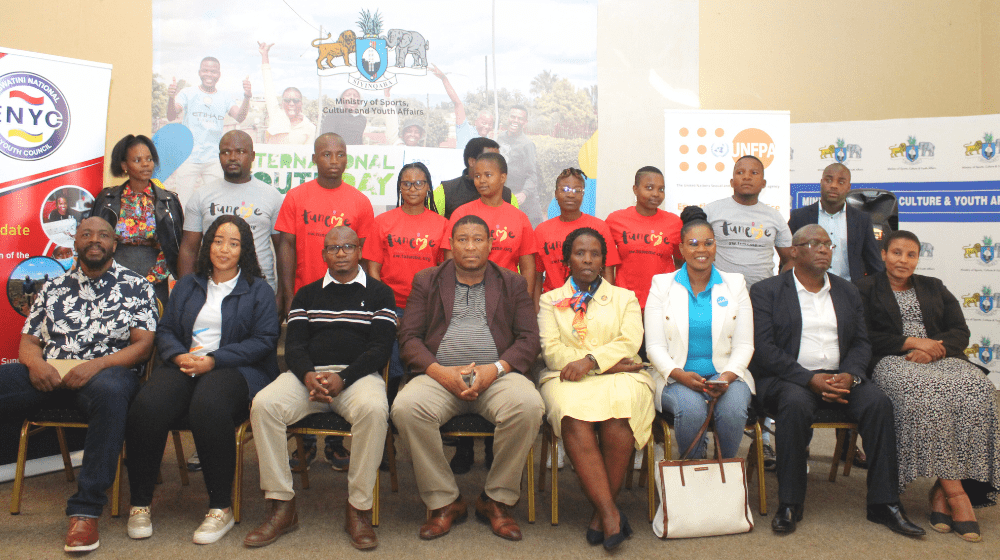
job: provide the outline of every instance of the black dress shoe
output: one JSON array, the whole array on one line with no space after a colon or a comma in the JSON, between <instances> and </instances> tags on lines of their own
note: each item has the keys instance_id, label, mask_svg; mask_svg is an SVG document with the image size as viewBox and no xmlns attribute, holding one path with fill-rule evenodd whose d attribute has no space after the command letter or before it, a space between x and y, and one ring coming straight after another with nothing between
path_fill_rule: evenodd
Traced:
<instances>
[{"instance_id":1,"label":"black dress shoe","mask_svg":"<svg viewBox=\"0 0 1000 560\"><path fill-rule=\"evenodd\" d=\"M778 508L772 521L772 530L777 533L789 534L796 530L796 523L802 520L803 516L803 505L779 504Z\"/></svg>"},{"instance_id":2,"label":"black dress shoe","mask_svg":"<svg viewBox=\"0 0 1000 560\"><path fill-rule=\"evenodd\" d=\"M867 519L872 522L882 524L886 526L891 530L897 533L908 536L921 536L925 535L925 530L914 524L907 518L902 506L899 502L892 504L876 504L867 506Z\"/></svg>"}]
</instances>

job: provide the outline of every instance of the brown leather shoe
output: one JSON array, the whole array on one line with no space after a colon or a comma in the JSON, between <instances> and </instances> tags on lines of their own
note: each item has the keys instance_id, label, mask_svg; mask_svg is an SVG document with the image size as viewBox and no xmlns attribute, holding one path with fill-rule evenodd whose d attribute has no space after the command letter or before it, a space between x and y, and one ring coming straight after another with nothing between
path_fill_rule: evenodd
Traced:
<instances>
[{"instance_id":1,"label":"brown leather shoe","mask_svg":"<svg viewBox=\"0 0 1000 560\"><path fill-rule=\"evenodd\" d=\"M378 540L371 523L371 510L359 510L355 508L348 502L346 506L345 529L350 538L352 546L359 550L372 549L378 546Z\"/></svg>"},{"instance_id":2,"label":"brown leather shoe","mask_svg":"<svg viewBox=\"0 0 1000 560\"><path fill-rule=\"evenodd\" d=\"M508 505L496 501L483 494L476 500L476 517L482 521L490 525L494 534L508 540L519 541L522 539L522 534L516 522L510 514Z\"/></svg>"},{"instance_id":3,"label":"brown leather shoe","mask_svg":"<svg viewBox=\"0 0 1000 560\"><path fill-rule=\"evenodd\" d=\"M442 536L446 534L450 531L452 524L462 523L466 520L468 512L467 506L460 496L457 500L451 504L431 511L428 519L421 527L419 533L420 538L426 540L434 539Z\"/></svg>"},{"instance_id":4,"label":"brown leather shoe","mask_svg":"<svg viewBox=\"0 0 1000 560\"><path fill-rule=\"evenodd\" d=\"M267 499L268 517L263 524L248 534L244 540L244 545L248 547L261 547L271 544L283 534L290 532L298 528L298 522L295 504L295 497L288 501Z\"/></svg>"},{"instance_id":5,"label":"brown leather shoe","mask_svg":"<svg viewBox=\"0 0 1000 560\"><path fill-rule=\"evenodd\" d=\"M99 545L98 519L88 517L74 516L69 518L69 527L66 536L64 550L68 552L82 552L95 550Z\"/></svg>"}]
</instances>

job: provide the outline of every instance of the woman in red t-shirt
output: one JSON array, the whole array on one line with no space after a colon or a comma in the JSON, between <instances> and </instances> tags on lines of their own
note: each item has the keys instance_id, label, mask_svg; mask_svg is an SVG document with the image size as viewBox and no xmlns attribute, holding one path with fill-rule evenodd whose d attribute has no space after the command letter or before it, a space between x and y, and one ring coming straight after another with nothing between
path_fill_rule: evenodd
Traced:
<instances>
[{"instance_id":1,"label":"woman in red t-shirt","mask_svg":"<svg viewBox=\"0 0 1000 560\"><path fill-rule=\"evenodd\" d=\"M665 184L662 172L655 167L647 166L636 171L633 189L636 199L636 206L612 212L605 221L611 232L622 263L617 268L615 277L617 286L632 290L638 299L641 307L644 311L653 275L675 272L678 263L682 262L679 249L682 223L679 216L658 208L665 198ZM640 356L645 360L644 346L640 351Z\"/></svg>"},{"instance_id":2,"label":"woman in red t-shirt","mask_svg":"<svg viewBox=\"0 0 1000 560\"><path fill-rule=\"evenodd\" d=\"M437 213L431 193L431 176L424 163L414 162L403 166L397 176L397 208L376 217L373 237L366 240L363 250L363 257L369 261L368 272L369 276L386 284L392 289L396 299L397 317L402 317L412 286L412 279L421 270L435 266L443 260L442 242L447 235L448 221ZM400 362L397 342L394 346L390 366L388 391L391 403L405 370Z\"/></svg>"}]
</instances>

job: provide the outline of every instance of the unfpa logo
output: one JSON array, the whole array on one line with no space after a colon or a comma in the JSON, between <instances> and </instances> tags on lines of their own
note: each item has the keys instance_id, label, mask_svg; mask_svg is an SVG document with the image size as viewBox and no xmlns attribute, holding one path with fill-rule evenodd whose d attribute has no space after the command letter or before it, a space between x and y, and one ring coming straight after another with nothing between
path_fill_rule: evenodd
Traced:
<instances>
[{"instance_id":1,"label":"unfpa logo","mask_svg":"<svg viewBox=\"0 0 1000 560\"><path fill-rule=\"evenodd\" d=\"M25 72L14 72L0 76L0 152L14 159L29 161L43 159L57 150L67 137L70 124L70 114L68 105L61 91L50 81L36 74Z\"/></svg>"},{"instance_id":2,"label":"unfpa logo","mask_svg":"<svg viewBox=\"0 0 1000 560\"><path fill-rule=\"evenodd\" d=\"M775 145L772 139L765 131L755 128L750 128L739 132L733 139L733 144L732 155L734 163L742 157L747 156L755 156L762 162L765 169L771 164L775 156Z\"/></svg>"}]
</instances>

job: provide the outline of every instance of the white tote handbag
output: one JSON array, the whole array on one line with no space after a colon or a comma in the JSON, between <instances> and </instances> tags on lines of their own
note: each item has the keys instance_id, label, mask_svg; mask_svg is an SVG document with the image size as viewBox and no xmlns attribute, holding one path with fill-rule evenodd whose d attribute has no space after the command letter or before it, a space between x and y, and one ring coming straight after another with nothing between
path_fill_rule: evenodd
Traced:
<instances>
[{"instance_id":1,"label":"white tote handbag","mask_svg":"<svg viewBox=\"0 0 1000 560\"><path fill-rule=\"evenodd\" d=\"M655 473L656 487L660 497L660 504L653 522L654 533L661 538L685 538L744 533L753 530L753 518L749 504L744 459L685 460L703 436L713 415L715 402L714 398L710 404L707 419L692 443L680 460L665 460L658 462Z\"/></svg>"}]
</instances>

